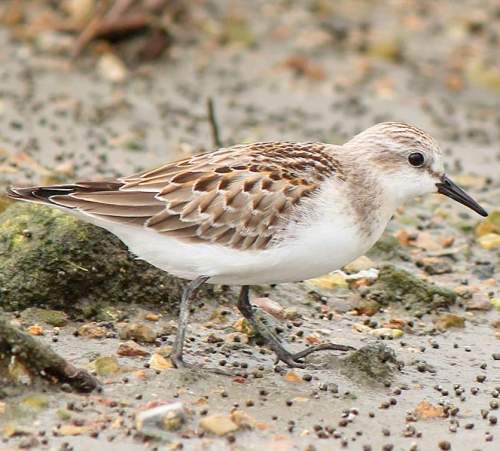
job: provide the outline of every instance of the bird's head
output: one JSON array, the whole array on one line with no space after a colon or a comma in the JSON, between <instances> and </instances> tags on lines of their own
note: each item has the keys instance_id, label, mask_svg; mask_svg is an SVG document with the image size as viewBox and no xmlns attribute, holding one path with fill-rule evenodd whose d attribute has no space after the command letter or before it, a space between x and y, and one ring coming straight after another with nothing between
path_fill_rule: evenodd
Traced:
<instances>
[{"instance_id":1,"label":"bird's head","mask_svg":"<svg viewBox=\"0 0 500 451\"><path fill-rule=\"evenodd\" d=\"M385 192L399 203L421 195L438 192L470 208L482 216L487 216L487 212L470 196L453 182L445 173L442 152L437 142L428 134L416 127L401 122L384 122L371 127L356 136L345 145L352 153L358 154L375 173Z\"/></svg>"}]
</instances>

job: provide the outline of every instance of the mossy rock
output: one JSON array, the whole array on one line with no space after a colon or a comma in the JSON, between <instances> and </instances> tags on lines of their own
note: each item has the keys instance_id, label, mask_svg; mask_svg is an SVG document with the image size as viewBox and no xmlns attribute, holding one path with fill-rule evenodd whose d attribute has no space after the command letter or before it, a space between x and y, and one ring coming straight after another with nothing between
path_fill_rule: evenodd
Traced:
<instances>
[{"instance_id":1,"label":"mossy rock","mask_svg":"<svg viewBox=\"0 0 500 451\"><path fill-rule=\"evenodd\" d=\"M67 313L61 311L48 309L43 309L35 307L25 308L21 315L21 319L25 322L37 324L38 323L45 323L55 327L61 327L65 326L68 321Z\"/></svg>"},{"instance_id":2,"label":"mossy rock","mask_svg":"<svg viewBox=\"0 0 500 451\"><path fill-rule=\"evenodd\" d=\"M392 265L384 265L380 270L376 283L369 288L365 298L370 300L374 300L384 305L396 302L402 302L409 310L422 309L432 309L449 306L455 302L456 294L450 290L425 281L403 269L397 268Z\"/></svg>"},{"instance_id":3,"label":"mossy rock","mask_svg":"<svg viewBox=\"0 0 500 451\"><path fill-rule=\"evenodd\" d=\"M341 368L343 373L350 378L354 378L363 382L384 382L392 380L395 372L401 369L402 363L397 360L394 350L388 347L384 344L378 344L376 343L367 345L351 353L345 358L341 360Z\"/></svg>"},{"instance_id":4,"label":"mossy rock","mask_svg":"<svg viewBox=\"0 0 500 451\"><path fill-rule=\"evenodd\" d=\"M7 310L18 310L33 306L64 310L72 316L94 317L104 308L114 303L163 304L176 311L182 290L186 282L176 278L132 256L118 238L103 229L81 221L56 209L32 204L15 203L0 214L0 308Z\"/></svg>"},{"instance_id":5,"label":"mossy rock","mask_svg":"<svg viewBox=\"0 0 500 451\"><path fill-rule=\"evenodd\" d=\"M400 257L402 253L402 249L400 244L398 240L392 235L388 233L384 233L382 236L375 244L367 253L367 256L376 260L391 260L395 258Z\"/></svg>"}]
</instances>

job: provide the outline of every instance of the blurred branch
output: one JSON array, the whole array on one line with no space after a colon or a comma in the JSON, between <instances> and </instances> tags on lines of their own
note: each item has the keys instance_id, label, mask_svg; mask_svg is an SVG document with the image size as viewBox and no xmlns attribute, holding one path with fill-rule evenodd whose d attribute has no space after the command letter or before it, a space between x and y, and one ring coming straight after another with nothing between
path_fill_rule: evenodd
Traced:
<instances>
[{"instance_id":1,"label":"blurred branch","mask_svg":"<svg viewBox=\"0 0 500 451\"><path fill-rule=\"evenodd\" d=\"M137 5L135 0L117 0L110 6L104 2L101 7L80 34L75 45L73 53L73 57L77 57L86 47L89 43L95 39L102 38L125 37L138 31L151 27L157 33L153 33L151 38L152 42L150 46L154 49L149 52L144 51L156 57L161 53L168 43L167 34L158 28L153 26L155 22L155 16L161 9L165 7L167 2L164 0L158 0L155 2L148 2L144 1ZM148 43L144 46L148 49ZM137 6L134 11L133 6Z\"/></svg>"},{"instance_id":2,"label":"blurred branch","mask_svg":"<svg viewBox=\"0 0 500 451\"><path fill-rule=\"evenodd\" d=\"M0 314L0 354L11 355L20 360L24 366L43 378L47 379L53 382L54 379L61 383L67 383L75 390L81 392L89 392L95 389L99 386L98 380L91 375L85 370L77 368L54 352L51 348L43 344L38 340L31 336L23 332L11 324L4 316Z\"/></svg>"}]
</instances>

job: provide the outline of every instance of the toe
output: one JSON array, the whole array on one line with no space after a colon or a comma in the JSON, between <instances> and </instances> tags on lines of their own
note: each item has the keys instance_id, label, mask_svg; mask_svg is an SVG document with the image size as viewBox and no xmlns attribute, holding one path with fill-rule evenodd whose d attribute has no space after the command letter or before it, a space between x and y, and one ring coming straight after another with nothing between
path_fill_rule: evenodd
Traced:
<instances>
[{"instance_id":1,"label":"toe","mask_svg":"<svg viewBox=\"0 0 500 451\"><path fill-rule=\"evenodd\" d=\"M186 367L186 364L183 359L181 355L172 355L171 354L170 359L175 368L177 368L177 369Z\"/></svg>"}]
</instances>

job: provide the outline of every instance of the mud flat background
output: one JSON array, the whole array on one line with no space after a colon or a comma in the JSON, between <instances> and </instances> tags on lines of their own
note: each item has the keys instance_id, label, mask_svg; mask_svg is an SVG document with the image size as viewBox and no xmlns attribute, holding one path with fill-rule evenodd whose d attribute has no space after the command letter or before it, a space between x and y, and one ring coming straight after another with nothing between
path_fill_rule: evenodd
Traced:
<instances>
[{"instance_id":1,"label":"mud flat background","mask_svg":"<svg viewBox=\"0 0 500 451\"><path fill-rule=\"evenodd\" d=\"M344 356L328 352L310 358L307 370L274 367L272 354L260 346L232 303L236 292L227 287L212 287L202 292L190 326L186 361L233 372L225 377L206 370L172 370L168 356L175 332L176 309L181 283L136 260L110 235L50 210L0 202L0 305L6 317L75 365L95 373L103 388L85 396L68 391L68 386L45 383L11 355L0 359L0 449L114 449L371 450L491 450L499 448L500 356L500 297L498 270L500 247L500 10L497 1L396 2L317 1L215 1L171 2L183 7L181 16L157 15L169 38L161 55L149 61L136 52L144 42L144 33L125 41L94 40L72 59L79 33L55 27L49 2L5 2L22 6L1 11L4 25L0 32L0 186L118 176L214 147L206 102L212 97L223 143L280 139L341 143L374 122L403 119L427 130L443 144L450 174L493 214L485 221L441 196L431 196L399 210L383 239L369 255L340 273L297 284L255 287L252 294L265 320L273 324L293 349L330 340L359 348ZM56 14L91 16L92 1L72 2L87 7ZM183 403L169 412L151 413L152 408Z\"/></svg>"}]
</instances>

